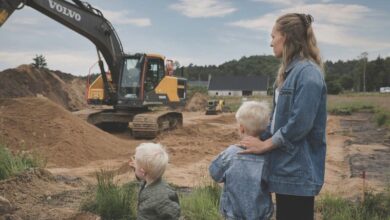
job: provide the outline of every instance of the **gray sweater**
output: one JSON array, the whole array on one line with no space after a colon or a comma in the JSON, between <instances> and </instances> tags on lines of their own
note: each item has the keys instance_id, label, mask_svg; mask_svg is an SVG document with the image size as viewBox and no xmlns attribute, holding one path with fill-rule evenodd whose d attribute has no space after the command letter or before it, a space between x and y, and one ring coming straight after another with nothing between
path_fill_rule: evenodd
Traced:
<instances>
[{"instance_id":1,"label":"gray sweater","mask_svg":"<svg viewBox=\"0 0 390 220\"><path fill-rule=\"evenodd\" d=\"M180 215L180 207L179 200L178 196L174 190L166 183L160 179L159 179L147 186L146 185L146 181L142 183L138 198L138 205L137 220L175 220L179 219Z\"/></svg>"}]
</instances>

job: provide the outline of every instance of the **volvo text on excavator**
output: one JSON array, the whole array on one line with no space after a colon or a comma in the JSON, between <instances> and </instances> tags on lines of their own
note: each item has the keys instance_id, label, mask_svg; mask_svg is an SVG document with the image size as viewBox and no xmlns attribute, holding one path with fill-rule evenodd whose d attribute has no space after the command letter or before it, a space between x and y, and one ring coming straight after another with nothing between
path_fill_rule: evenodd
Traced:
<instances>
[{"instance_id":1,"label":"volvo text on excavator","mask_svg":"<svg viewBox=\"0 0 390 220\"><path fill-rule=\"evenodd\" d=\"M181 106L185 104L187 83L185 78L171 76L171 70L166 68L165 57L155 54L147 54L143 53L129 54L124 53L121 42L113 26L103 15L103 13L86 2L75 0L68 1L64 0L0 0L0 27L4 24L9 16L16 10L26 5L46 15L87 38L96 46L101 74L91 85L88 94L88 102L108 105L113 107L88 115L87 121L98 126L107 123L115 123L132 127L132 135L138 138L154 138L163 130L175 128L182 125L183 121L182 113L168 109L162 110L151 110L158 106ZM108 67L110 75L105 69L101 56L102 55Z\"/></svg>"}]
</instances>

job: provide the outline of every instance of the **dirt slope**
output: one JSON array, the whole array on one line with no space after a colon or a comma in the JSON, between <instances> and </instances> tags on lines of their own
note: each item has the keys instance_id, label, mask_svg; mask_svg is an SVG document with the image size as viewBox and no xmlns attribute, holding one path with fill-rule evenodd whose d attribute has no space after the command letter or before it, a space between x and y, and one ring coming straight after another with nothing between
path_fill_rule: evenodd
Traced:
<instances>
[{"instance_id":1,"label":"dirt slope","mask_svg":"<svg viewBox=\"0 0 390 220\"><path fill-rule=\"evenodd\" d=\"M20 219L33 220L37 219L41 220L64 219L72 219L78 211L80 202L87 191L82 189L80 179L74 178L73 179L59 176L54 176L46 170L37 169L35 170L31 170L6 180L0 181L0 193L9 200L15 210L11 213L10 213L13 218L3 218L6 219Z\"/></svg>"},{"instance_id":2,"label":"dirt slope","mask_svg":"<svg viewBox=\"0 0 390 220\"><path fill-rule=\"evenodd\" d=\"M73 76L70 74L63 73L59 71L51 71L47 69L37 69L30 65L22 65L14 69L7 69L0 73L0 98L8 98L29 97L44 96L71 111L82 109L86 107L85 96L85 83L82 78Z\"/></svg>"},{"instance_id":3,"label":"dirt slope","mask_svg":"<svg viewBox=\"0 0 390 220\"><path fill-rule=\"evenodd\" d=\"M30 98L0 99L0 136L7 144L10 149L15 150L33 150L43 155L47 158L49 166L74 167L84 165L92 161L106 159L123 156L131 151L134 146L119 139L74 116L68 111L48 99L43 98Z\"/></svg>"},{"instance_id":4,"label":"dirt slope","mask_svg":"<svg viewBox=\"0 0 390 220\"><path fill-rule=\"evenodd\" d=\"M184 109L185 111L189 111L193 112L198 111L205 111L206 107L207 107L207 103L208 99L207 95L206 95L199 93L195 93L188 101L187 99L187 103Z\"/></svg>"}]
</instances>

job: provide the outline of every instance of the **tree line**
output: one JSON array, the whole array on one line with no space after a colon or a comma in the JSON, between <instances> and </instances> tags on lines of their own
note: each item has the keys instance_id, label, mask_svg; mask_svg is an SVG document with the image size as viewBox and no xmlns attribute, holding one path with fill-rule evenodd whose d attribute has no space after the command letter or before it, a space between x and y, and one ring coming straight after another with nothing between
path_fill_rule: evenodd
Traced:
<instances>
[{"instance_id":1,"label":"tree line","mask_svg":"<svg viewBox=\"0 0 390 220\"><path fill-rule=\"evenodd\" d=\"M379 56L374 60L368 61L367 56L363 56L358 59L345 61L340 60L336 62L328 61L324 62L325 77L328 89L328 93L333 94L338 94L345 91L360 92L372 92L379 91L380 87L390 86L390 57L384 58ZM280 60L270 55L255 55L257 56L243 57L238 60L234 60L226 62L218 66L214 65L199 66L192 64L187 66L183 66L176 70L176 76L180 72L190 81L207 81L209 76L240 75L257 75L268 76L272 83L275 79L277 70L279 69Z\"/></svg>"}]
</instances>

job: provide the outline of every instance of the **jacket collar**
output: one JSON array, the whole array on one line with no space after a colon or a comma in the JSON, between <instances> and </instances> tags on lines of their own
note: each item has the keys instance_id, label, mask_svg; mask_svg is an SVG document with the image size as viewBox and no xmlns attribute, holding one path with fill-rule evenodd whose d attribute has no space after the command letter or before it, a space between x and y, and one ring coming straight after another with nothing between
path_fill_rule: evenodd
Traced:
<instances>
[{"instance_id":1,"label":"jacket collar","mask_svg":"<svg viewBox=\"0 0 390 220\"><path fill-rule=\"evenodd\" d=\"M299 56L295 56L292 60L287 66L285 72L286 77L289 73L296 65L301 59Z\"/></svg>"}]
</instances>

